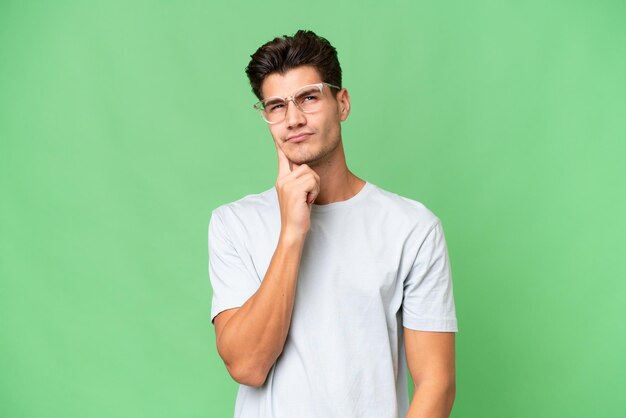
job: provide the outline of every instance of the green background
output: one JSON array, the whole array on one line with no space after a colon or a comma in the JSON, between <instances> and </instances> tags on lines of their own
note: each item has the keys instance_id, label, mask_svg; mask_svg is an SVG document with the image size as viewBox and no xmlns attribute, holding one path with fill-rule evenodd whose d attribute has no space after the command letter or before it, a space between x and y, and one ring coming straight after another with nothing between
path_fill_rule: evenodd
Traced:
<instances>
[{"instance_id":1,"label":"green background","mask_svg":"<svg viewBox=\"0 0 626 418\"><path fill-rule=\"evenodd\" d=\"M308 28L329 39L338 49L353 110L343 127L348 165L357 175L383 188L422 202L442 219L451 256L460 331L457 336L458 392L453 413L454 418L626 417L626 218L626 3L622 1L516 1L378 2L369 1L263 2L70 1L40 2L0 0L0 417L231 417L237 388L218 357L210 315L211 290L207 272L207 224L213 207L273 187L276 173L275 150L266 126L251 107L254 100L243 71L256 47L276 36Z\"/></svg>"}]
</instances>

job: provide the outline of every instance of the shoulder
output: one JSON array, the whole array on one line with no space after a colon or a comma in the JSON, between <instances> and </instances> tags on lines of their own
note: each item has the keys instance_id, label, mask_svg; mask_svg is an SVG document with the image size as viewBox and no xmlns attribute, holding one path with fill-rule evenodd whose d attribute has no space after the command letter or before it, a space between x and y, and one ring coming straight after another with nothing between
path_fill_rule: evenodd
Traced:
<instances>
[{"instance_id":1,"label":"shoulder","mask_svg":"<svg viewBox=\"0 0 626 418\"><path fill-rule=\"evenodd\" d=\"M276 210L278 201L275 188L274 187L256 194L249 194L235 201L223 204L213 209L211 213L211 219L218 218L225 224L240 223L253 218L262 217L272 213Z\"/></svg>"},{"instance_id":2,"label":"shoulder","mask_svg":"<svg viewBox=\"0 0 626 418\"><path fill-rule=\"evenodd\" d=\"M375 185L371 184L372 188L370 195L371 201L376 208L391 216L399 222L422 226L421 228L429 228L440 221L438 217L423 203L415 199L399 195L399 194L389 191Z\"/></svg>"}]
</instances>

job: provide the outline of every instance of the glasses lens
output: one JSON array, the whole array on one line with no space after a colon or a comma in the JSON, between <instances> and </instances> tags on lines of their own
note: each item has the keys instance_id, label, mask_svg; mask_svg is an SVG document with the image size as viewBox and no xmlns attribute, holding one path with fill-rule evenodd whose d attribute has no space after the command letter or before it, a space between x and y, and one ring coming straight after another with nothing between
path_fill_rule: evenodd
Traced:
<instances>
[{"instance_id":1,"label":"glasses lens","mask_svg":"<svg viewBox=\"0 0 626 418\"><path fill-rule=\"evenodd\" d=\"M266 121L273 123L279 122L283 120L285 115L286 109L286 104L284 100L277 98L271 98L264 102L263 103L263 108L262 113Z\"/></svg>"},{"instance_id":2,"label":"glasses lens","mask_svg":"<svg viewBox=\"0 0 626 418\"><path fill-rule=\"evenodd\" d=\"M322 106L323 97L322 90L322 85L309 85L303 87L294 93L293 100L296 105L302 112L309 113L318 111ZM268 123L279 123L285 119L288 104L285 100L278 97L271 97L261 103L260 109L263 117Z\"/></svg>"},{"instance_id":3,"label":"glasses lens","mask_svg":"<svg viewBox=\"0 0 626 418\"><path fill-rule=\"evenodd\" d=\"M314 112L320 109L323 100L322 91L320 87L316 86L306 86L294 94L294 100L297 104L300 109L304 112Z\"/></svg>"}]
</instances>

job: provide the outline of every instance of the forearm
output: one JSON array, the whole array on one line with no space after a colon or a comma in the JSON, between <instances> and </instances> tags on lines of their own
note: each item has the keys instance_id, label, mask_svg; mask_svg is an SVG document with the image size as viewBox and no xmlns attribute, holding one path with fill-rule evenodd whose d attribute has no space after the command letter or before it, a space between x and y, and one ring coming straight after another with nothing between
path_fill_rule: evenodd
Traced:
<instances>
[{"instance_id":1,"label":"forearm","mask_svg":"<svg viewBox=\"0 0 626 418\"><path fill-rule=\"evenodd\" d=\"M412 400L406 418L449 418L454 401L456 392L454 382L422 382L416 386Z\"/></svg>"},{"instance_id":2,"label":"forearm","mask_svg":"<svg viewBox=\"0 0 626 418\"><path fill-rule=\"evenodd\" d=\"M278 244L261 285L257 291L227 322L217 342L219 352L232 376L245 376L253 382L262 383L272 365L283 349L290 325L294 302L299 267L304 241L304 237L281 234Z\"/></svg>"}]
</instances>

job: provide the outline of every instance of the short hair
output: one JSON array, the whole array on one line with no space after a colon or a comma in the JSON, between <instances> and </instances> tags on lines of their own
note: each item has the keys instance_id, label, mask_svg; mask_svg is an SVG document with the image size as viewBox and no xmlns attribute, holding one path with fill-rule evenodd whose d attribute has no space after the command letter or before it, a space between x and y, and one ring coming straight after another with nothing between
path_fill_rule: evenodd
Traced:
<instances>
[{"instance_id":1,"label":"short hair","mask_svg":"<svg viewBox=\"0 0 626 418\"><path fill-rule=\"evenodd\" d=\"M340 87L342 74L335 47L331 45L329 41L308 30L299 30L292 36L277 37L263 45L251 56L251 60L246 68L246 73L250 82L253 92L259 100L263 99L261 89L262 84L266 77L274 73L283 74L294 68L307 65L314 67L318 72L324 82Z\"/></svg>"}]
</instances>

